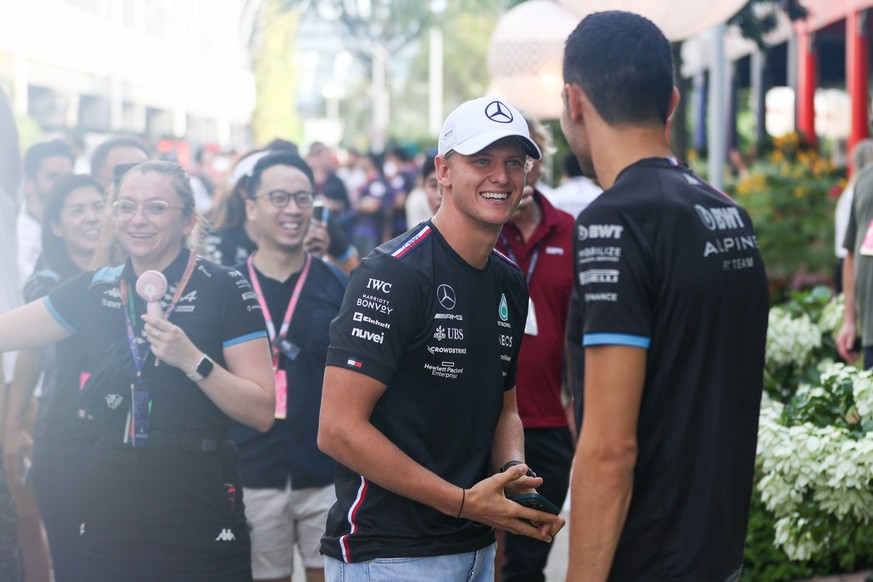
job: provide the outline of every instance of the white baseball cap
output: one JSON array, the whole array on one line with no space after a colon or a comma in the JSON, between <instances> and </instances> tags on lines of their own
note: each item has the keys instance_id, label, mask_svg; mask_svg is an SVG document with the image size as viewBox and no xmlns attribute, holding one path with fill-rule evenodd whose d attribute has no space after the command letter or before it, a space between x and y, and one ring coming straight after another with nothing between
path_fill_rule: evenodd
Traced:
<instances>
[{"instance_id":1,"label":"white baseball cap","mask_svg":"<svg viewBox=\"0 0 873 582\"><path fill-rule=\"evenodd\" d=\"M491 144L507 136L518 136L526 154L536 160L541 159L542 153L536 144L531 140L527 123L519 111L504 101L491 97L484 97L462 103L445 119L440 133L438 153L441 156L452 150L464 155L472 155L482 150Z\"/></svg>"}]
</instances>

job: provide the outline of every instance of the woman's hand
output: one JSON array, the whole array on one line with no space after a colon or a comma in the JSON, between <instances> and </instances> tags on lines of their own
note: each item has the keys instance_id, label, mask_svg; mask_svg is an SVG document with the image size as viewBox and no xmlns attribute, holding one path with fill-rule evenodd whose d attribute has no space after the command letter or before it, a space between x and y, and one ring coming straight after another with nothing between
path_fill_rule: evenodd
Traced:
<instances>
[{"instance_id":1,"label":"woman's hand","mask_svg":"<svg viewBox=\"0 0 873 582\"><path fill-rule=\"evenodd\" d=\"M193 343L182 329L169 321L144 314L142 318L145 322L145 329L151 349L157 361L160 361L178 368L187 374L195 369L202 356L202 352Z\"/></svg>"}]
</instances>

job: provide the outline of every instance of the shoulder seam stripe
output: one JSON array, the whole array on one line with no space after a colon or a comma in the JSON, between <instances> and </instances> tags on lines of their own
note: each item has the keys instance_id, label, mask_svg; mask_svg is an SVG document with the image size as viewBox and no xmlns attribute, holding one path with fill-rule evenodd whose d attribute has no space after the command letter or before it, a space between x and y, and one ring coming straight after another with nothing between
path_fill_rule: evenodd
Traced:
<instances>
[{"instance_id":1,"label":"shoulder seam stripe","mask_svg":"<svg viewBox=\"0 0 873 582\"><path fill-rule=\"evenodd\" d=\"M432 233L430 225L425 225L425 226L397 247L391 254L392 257L400 259L404 257L426 240Z\"/></svg>"},{"instance_id":2,"label":"shoulder seam stripe","mask_svg":"<svg viewBox=\"0 0 873 582\"><path fill-rule=\"evenodd\" d=\"M506 262L515 267L520 269L519 265L514 261L495 247L492 252L502 259Z\"/></svg>"}]
</instances>

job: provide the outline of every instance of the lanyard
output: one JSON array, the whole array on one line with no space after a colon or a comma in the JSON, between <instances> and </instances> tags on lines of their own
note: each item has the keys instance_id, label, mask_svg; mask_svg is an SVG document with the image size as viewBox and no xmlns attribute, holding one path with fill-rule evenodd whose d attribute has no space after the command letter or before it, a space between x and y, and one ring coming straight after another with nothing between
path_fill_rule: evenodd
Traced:
<instances>
[{"instance_id":1,"label":"lanyard","mask_svg":"<svg viewBox=\"0 0 873 582\"><path fill-rule=\"evenodd\" d=\"M265 299L253 265L254 253L247 260L250 281L264 315L271 346L271 351L275 366L278 361L280 350L279 345L281 340L285 339L304 284L307 278L312 258L310 254L306 254L306 262L294 289L283 319L278 335L269 309Z\"/></svg>"},{"instance_id":2,"label":"lanyard","mask_svg":"<svg viewBox=\"0 0 873 582\"><path fill-rule=\"evenodd\" d=\"M538 260L542 238L535 245L526 276L526 281L529 285ZM506 237L502 231L500 235L500 240L506 251L506 255L514 262L520 266L520 263L517 259Z\"/></svg>"},{"instance_id":3,"label":"lanyard","mask_svg":"<svg viewBox=\"0 0 873 582\"><path fill-rule=\"evenodd\" d=\"M134 447L141 446L148 446L150 435L150 417L151 403L150 394L142 376L143 364L151 350L151 345L146 350L145 355L141 355L136 342L133 307L133 292L125 278L120 281L120 291L125 319L129 348L131 352L136 371L135 383L131 383L131 402L124 437L124 443L130 442ZM172 297L170 304L163 314L163 319L168 319L174 310L184 291L193 272L196 261L196 253L190 252L185 270Z\"/></svg>"},{"instance_id":4,"label":"lanyard","mask_svg":"<svg viewBox=\"0 0 873 582\"><path fill-rule=\"evenodd\" d=\"M137 345L133 313L133 301L132 290L127 283L127 279L122 279L120 283L120 291L127 331L127 337L137 374L136 379L137 385L142 385L142 379L141 374L144 360L150 352L151 346L147 348L145 355L141 355ZM196 256L194 252L190 252L189 259L182 277L178 283L170 304L163 314L165 321L171 315L182 295L192 275L196 261Z\"/></svg>"}]
</instances>

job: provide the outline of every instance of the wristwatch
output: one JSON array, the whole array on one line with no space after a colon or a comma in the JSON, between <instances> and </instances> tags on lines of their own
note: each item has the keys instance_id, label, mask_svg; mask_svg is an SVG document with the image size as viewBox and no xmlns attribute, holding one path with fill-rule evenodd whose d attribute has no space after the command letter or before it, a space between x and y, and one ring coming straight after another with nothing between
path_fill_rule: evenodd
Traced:
<instances>
[{"instance_id":1,"label":"wristwatch","mask_svg":"<svg viewBox=\"0 0 873 582\"><path fill-rule=\"evenodd\" d=\"M199 382L208 376L212 371L214 367L214 361L208 356L204 354L193 371L186 373L186 376L191 380L195 382Z\"/></svg>"},{"instance_id":2,"label":"wristwatch","mask_svg":"<svg viewBox=\"0 0 873 582\"><path fill-rule=\"evenodd\" d=\"M500 469L501 473L516 465L523 464L523 462L516 460L511 460L504 464ZM529 468L525 475L529 477L537 477L536 473Z\"/></svg>"}]
</instances>

